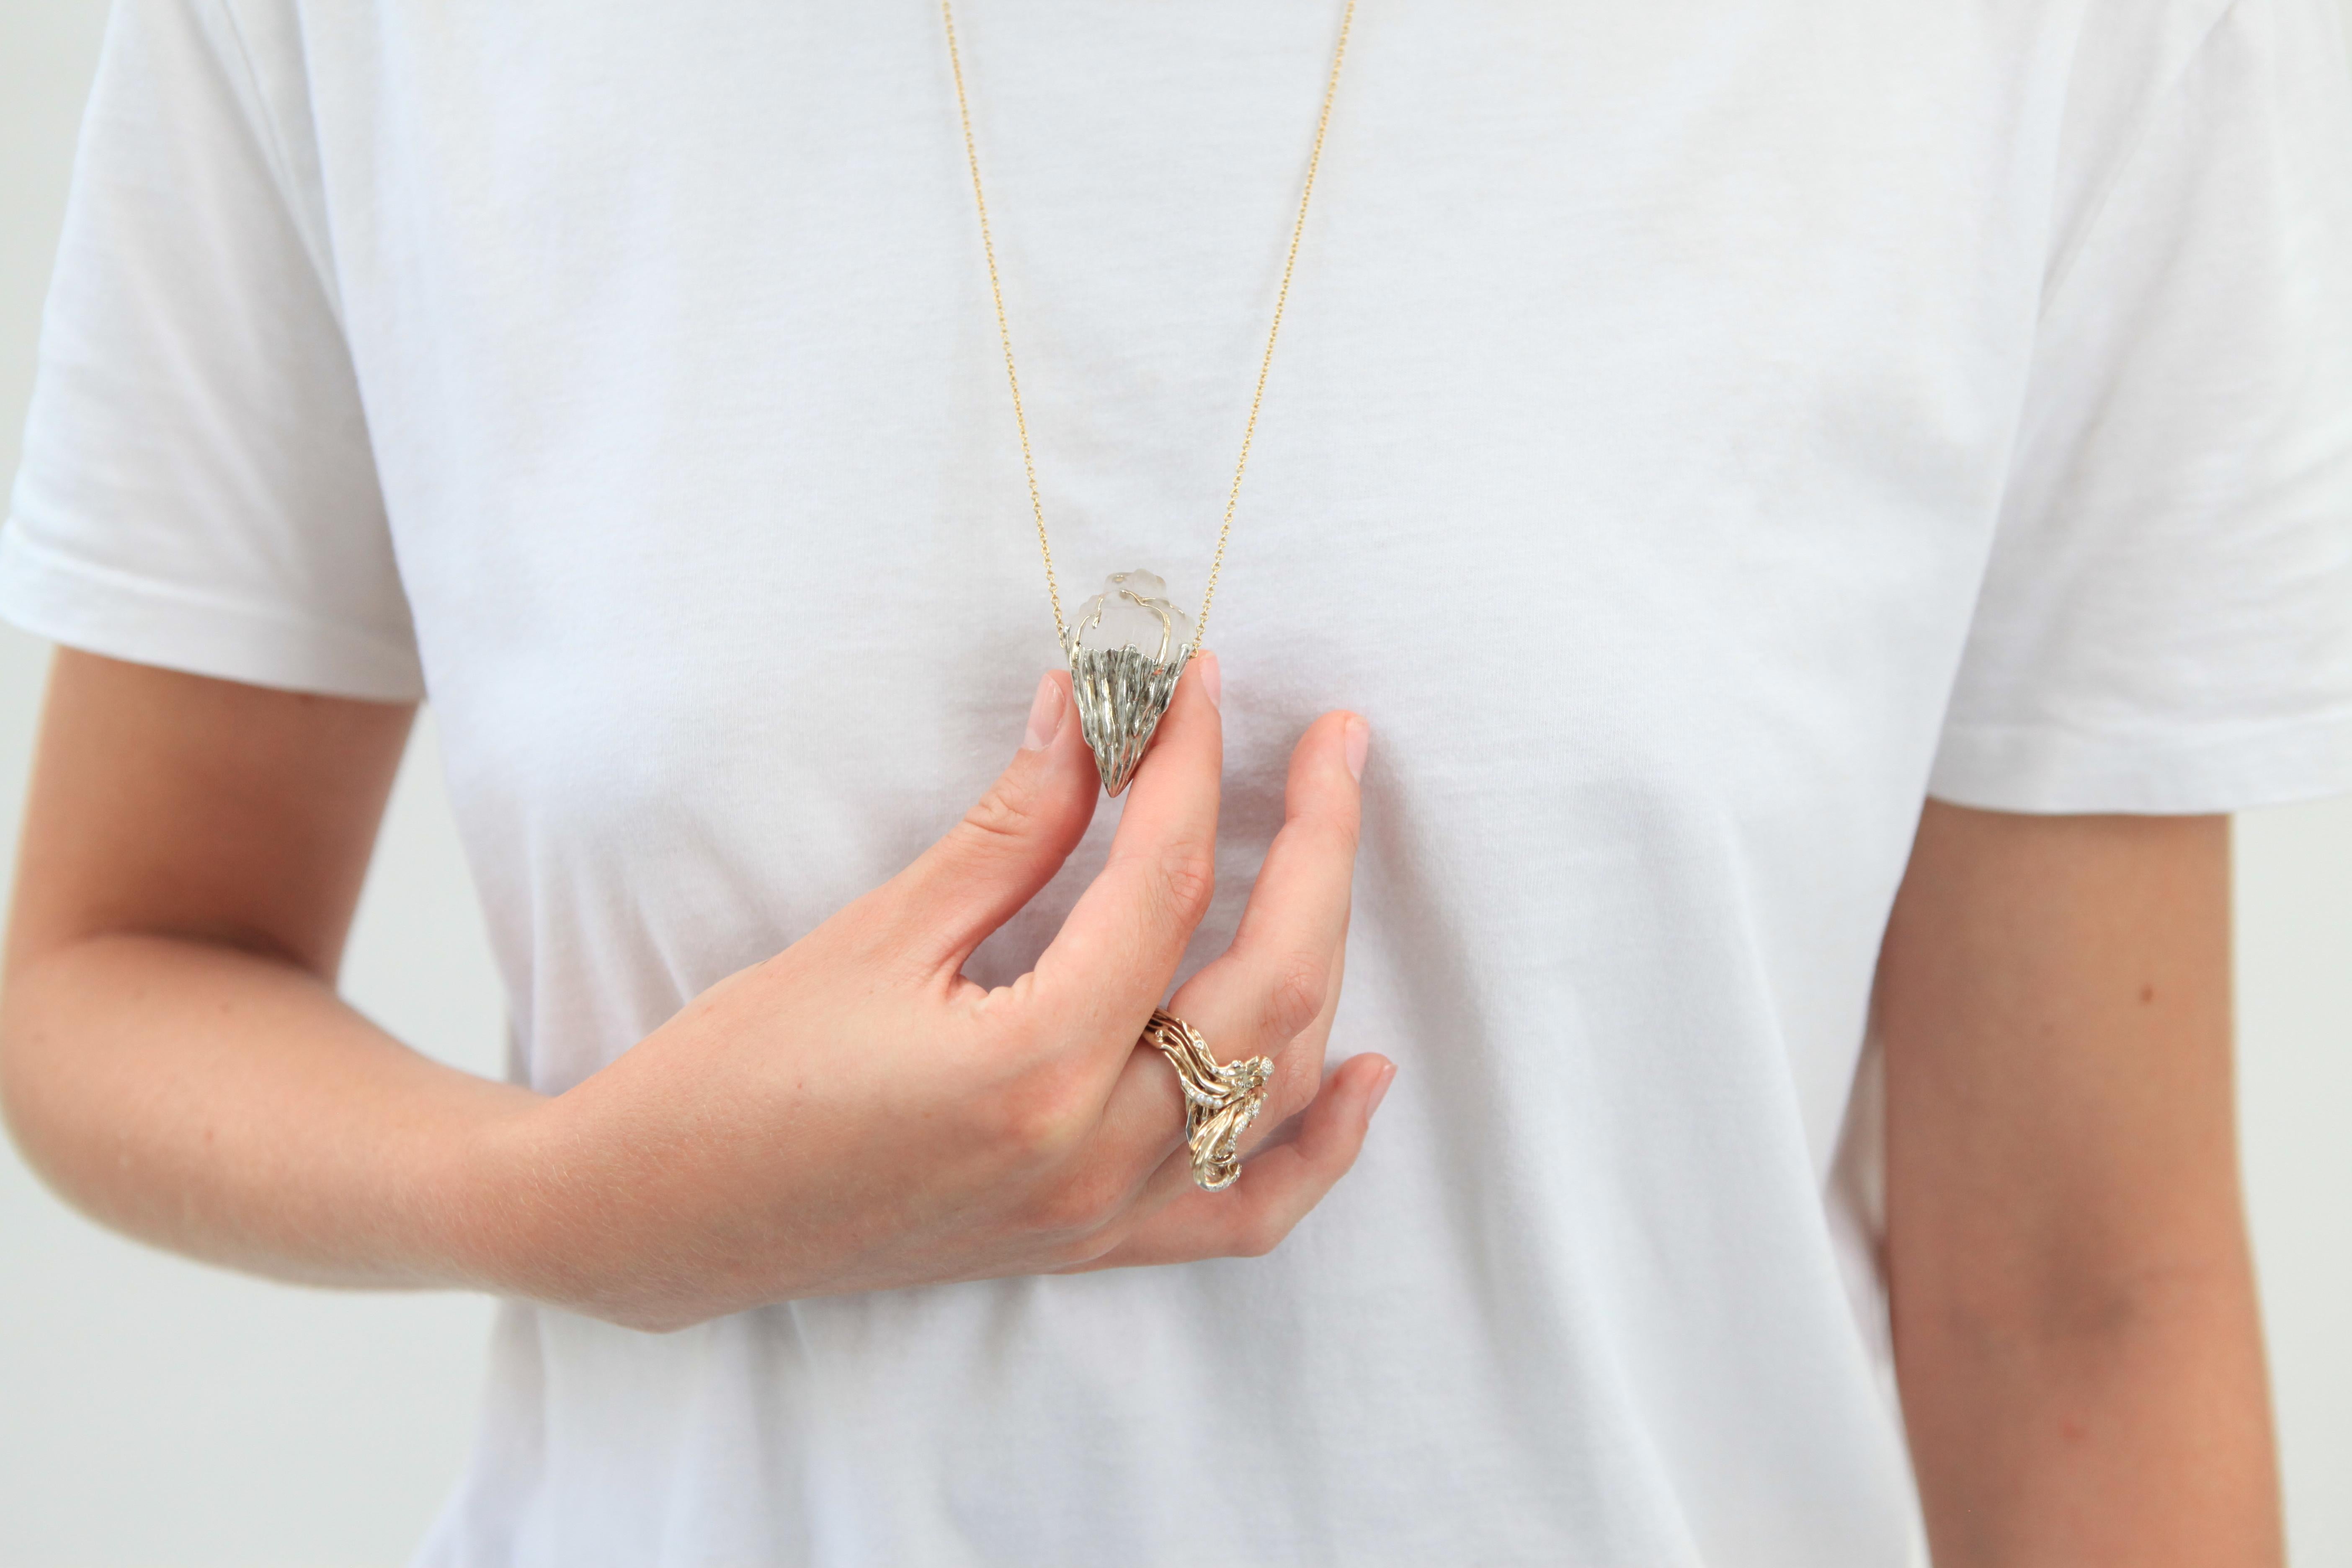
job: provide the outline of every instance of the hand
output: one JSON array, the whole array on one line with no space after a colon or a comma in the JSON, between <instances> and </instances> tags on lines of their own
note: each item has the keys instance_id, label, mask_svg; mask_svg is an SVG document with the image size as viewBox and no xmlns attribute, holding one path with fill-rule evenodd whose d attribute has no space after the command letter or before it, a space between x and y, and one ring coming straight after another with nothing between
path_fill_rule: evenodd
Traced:
<instances>
[{"instance_id":1,"label":"hand","mask_svg":"<svg viewBox=\"0 0 2352 1568\"><path fill-rule=\"evenodd\" d=\"M1327 713L1298 742L1289 772L1286 813L1231 947L1185 984L1170 1006L1202 1030L1221 1060L1265 1054L1277 1068L1244 1151L1275 1141L1221 1194L1192 1185L1180 1089L1164 1057L1136 1043L1211 900L1222 752L1213 655L1190 665L1134 784L1107 863L1029 974L989 991L961 973L974 949L1046 884L1088 826L1097 783L1063 674L1042 683L1026 743L978 806L915 863L779 954L717 984L602 1072L516 1120L502 1134L499 1187L520 1195L499 1273L514 1288L633 1326L666 1330L775 1300L961 1279L1265 1253L1350 1168L1394 1067L1377 1056L1353 1058L1323 1082L1322 1063L1342 973L1366 728L1354 714Z\"/></svg>"}]
</instances>

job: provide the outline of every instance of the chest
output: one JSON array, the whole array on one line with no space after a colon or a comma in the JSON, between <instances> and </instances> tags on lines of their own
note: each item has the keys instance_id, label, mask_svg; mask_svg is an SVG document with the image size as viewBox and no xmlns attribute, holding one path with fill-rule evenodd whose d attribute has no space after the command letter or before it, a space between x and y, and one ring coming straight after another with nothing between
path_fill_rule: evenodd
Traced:
<instances>
[{"instance_id":1,"label":"chest","mask_svg":"<svg viewBox=\"0 0 2352 1568\"><path fill-rule=\"evenodd\" d=\"M1958 645L2022 374L2040 258L2032 161L1998 27L1968 8L1743 5L1414 7L1368 3L1360 14L1220 591L1215 641L1264 718L1236 733L1235 767L1275 796L1291 722L1347 702L1436 747L1475 740L1474 796L1525 806L1578 772L1678 773L1752 808L1804 793L1925 705ZM986 777L1054 644L941 37L925 8L419 8L331 103L322 136L349 323L427 672L460 768L560 795L594 830L698 803L720 826L788 782L834 813L857 869L921 840ZM1045 511L1069 600L1117 568L1147 566L1198 603L1276 287L1337 11L1323 5L1105 8L1027 5L967 6L964 51Z\"/></svg>"}]
</instances>

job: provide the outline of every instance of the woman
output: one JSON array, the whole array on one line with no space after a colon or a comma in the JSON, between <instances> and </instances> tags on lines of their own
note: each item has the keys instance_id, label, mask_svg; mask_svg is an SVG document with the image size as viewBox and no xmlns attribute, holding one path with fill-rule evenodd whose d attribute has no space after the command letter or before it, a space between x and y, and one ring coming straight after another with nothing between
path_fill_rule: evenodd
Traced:
<instances>
[{"instance_id":1,"label":"woman","mask_svg":"<svg viewBox=\"0 0 2352 1568\"><path fill-rule=\"evenodd\" d=\"M195 1255L296 1279L478 1288L507 1296L480 1448L423 1563L1889 1563L2080 1562L2275 1563L2277 1505L2228 1095L2225 811L2352 782L2348 97L2322 0L1432 8L1328 6L972 5L956 39L928 7L308 7L289 0L125 0L90 111L0 576L0 609L60 642L8 949L4 1089L15 1134L57 1187L109 1223ZM335 960L414 702L429 695L514 1016L515 1082L483 1083L413 1055L335 999ZM1081 714L1055 645L1140 605L1182 678L1119 805L1097 805L1101 692ZM1247 1161L1230 1187L1149 1026L1164 1003L1223 1068L1266 1058L1270 1084L1216 1089ZM1083 576L1146 565L1174 586L1070 607L1035 586L1042 543Z\"/></svg>"}]
</instances>

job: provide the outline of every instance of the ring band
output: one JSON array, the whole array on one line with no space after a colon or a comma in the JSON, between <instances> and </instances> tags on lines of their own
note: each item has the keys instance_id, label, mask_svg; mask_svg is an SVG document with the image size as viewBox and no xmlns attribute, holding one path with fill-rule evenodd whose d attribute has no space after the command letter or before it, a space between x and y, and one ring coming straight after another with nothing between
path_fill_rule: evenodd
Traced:
<instances>
[{"instance_id":1,"label":"ring band","mask_svg":"<svg viewBox=\"0 0 2352 1568\"><path fill-rule=\"evenodd\" d=\"M1166 1010L1155 1010L1139 1042L1160 1049L1174 1068L1186 1100L1186 1134L1195 1182L1204 1191L1219 1191L1232 1184L1241 1173L1237 1140L1262 1110L1275 1065L1269 1058L1257 1057L1218 1065L1199 1030Z\"/></svg>"}]
</instances>

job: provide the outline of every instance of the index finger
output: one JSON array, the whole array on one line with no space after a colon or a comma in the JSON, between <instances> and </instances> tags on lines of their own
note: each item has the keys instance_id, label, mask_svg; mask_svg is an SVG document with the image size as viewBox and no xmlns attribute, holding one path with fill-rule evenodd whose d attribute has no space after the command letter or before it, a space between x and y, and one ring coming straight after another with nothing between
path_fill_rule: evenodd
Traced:
<instances>
[{"instance_id":1,"label":"index finger","mask_svg":"<svg viewBox=\"0 0 2352 1568\"><path fill-rule=\"evenodd\" d=\"M1193 930L1207 911L1214 887L1214 854L1223 763L1216 655L1203 652L1189 661L1129 796L1107 863L1037 962L1032 979L1032 998L1055 1019L1064 1036L1118 1041L1114 1063L1122 1062L1171 980Z\"/></svg>"}]
</instances>

